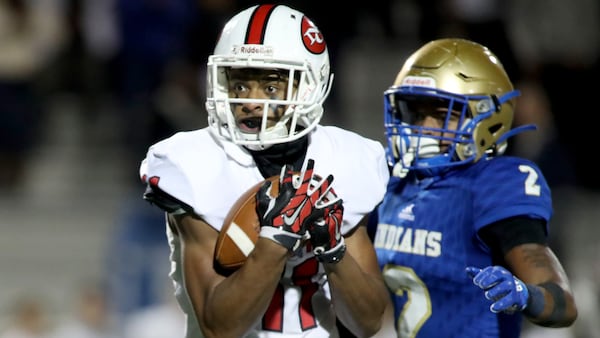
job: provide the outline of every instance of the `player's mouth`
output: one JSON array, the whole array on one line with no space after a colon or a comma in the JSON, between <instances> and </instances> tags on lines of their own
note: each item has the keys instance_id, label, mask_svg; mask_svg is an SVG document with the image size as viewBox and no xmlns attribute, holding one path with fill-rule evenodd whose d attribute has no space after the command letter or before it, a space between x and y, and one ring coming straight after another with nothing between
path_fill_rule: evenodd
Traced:
<instances>
[{"instance_id":1,"label":"player's mouth","mask_svg":"<svg viewBox=\"0 0 600 338\"><path fill-rule=\"evenodd\" d=\"M242 132L249 133L257 133L261 130L262 117L245 117L247 118L238 119L236 123Z\"/></svg>"},{"instance_id":2,"label":"player's mouth","mask_svg":"<svg viewBox=\"0 0 600 338\"><path fill-rule=\"evenodd\" d=\"M242 132L247 133L259 133L261 130L262 116L248 116L250 117L245 117L237 119L236 123ZM267 122L267 129L275 124L275 121L269 118Z\"/></svg>"}]
</instances>

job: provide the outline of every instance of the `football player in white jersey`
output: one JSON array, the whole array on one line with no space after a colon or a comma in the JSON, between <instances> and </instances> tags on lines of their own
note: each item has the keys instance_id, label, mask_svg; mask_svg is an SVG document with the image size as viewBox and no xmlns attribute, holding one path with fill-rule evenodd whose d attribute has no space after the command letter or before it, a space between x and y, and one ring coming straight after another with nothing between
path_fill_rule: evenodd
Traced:
<instances>
[{"instance_id":1,"label":"football player in white jersey","mask_svg":"<svg viewBox=\"0 0 600 338\"><path fill-rule=\"evenodd\" d=\"M336 322L356 336L371 336L382 327L382 314L390 302L365 225L367 216L382 199L389 177L384 149L381 143L340 128L320 125L324 103L332 83L328 51L323 36L314 23L301 12L282 5L257 5L242 11L230 19L223 29L213 54L208 58L206 107L209 115L209 126L202 129L178 133L151 146L140 167L140 174L147 187L144 198L166 211L168 240L171 247L172 277L180 306L187 315L186 337L338 337L342 334ZM273 175L281 175L280 192L277 197L268 197L266 184L257 195L257 212L261 221L260 235L244 265L232 272L224 272L214 263L215 244L226 215L238 197L253 185ZM300 171L301 182L292 180L293 171ZM316 184L316 189L308 188L309 181ZM324 179L316 181L313 172Z\"/></svg>"}]
</instances>

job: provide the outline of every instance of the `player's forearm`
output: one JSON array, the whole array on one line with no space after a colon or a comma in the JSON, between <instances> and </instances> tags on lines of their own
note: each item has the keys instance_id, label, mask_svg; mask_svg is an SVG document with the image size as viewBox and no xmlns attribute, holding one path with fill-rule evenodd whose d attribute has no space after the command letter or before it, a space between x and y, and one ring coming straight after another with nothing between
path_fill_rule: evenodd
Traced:
<instances>
[{"instance_id":1,"label":"player's forearm","mask_svg":"<svg viewBox=\"0 0 600 338\"><path fill-rule=\"evenodd\" d=\"M351 330L354 334L360 337L373 336L380 328L388 297L383 280L374 276L364 272L356 262L351 255L346 255L338 264L325 264L335 309L337 315L347 328Z\"/></svg>"},{"instance_id":2,"label":"player's forearm","mask_svg":"<svg viewBox=\"0 0 600 338\"><path fill-rule=\"evenodd\" d=\"M537 285L528 284L529 296L528 303L524 313L529 320L538 325L548 327L566 327L571 325L575 320L577 316L577 312L572 294L566 289L553 282L548 282Z\"/></svg>"},{"instance_id":3,"label":"player's forearm","mask_svg":"<svg viewBox=\"0 0 600 338\"><path fill-rule=\"evenodd\" d=\"M571 325L577 317L577 307L570 287L568 278L560 262L550 248L540 245L531 244L518 246L509 251L505 258L515 270L515 274L522 277L526 284L529 295L527 301L527 305L524 310L524 315L532 322L538 325L548 327L566 327Z\"/></svg>"},{"instance_id":4,"label":"player's forearm","mask_svg":"<svg viewBox=\"0 0 600 338\"><path fill-rule=\"evenodd\" d=\"M287 254L277 255L272 251L280 248L269 240L259 240L256 244L255 252L249 256L244 266L235 272L227 278L223 279L204 292L206 297L202 307L196 308L196 313L200 324L206 337L241 337L257 323L263 315L269 305L285 264ZM188 291L193 287L195 281L186 279ZM194 277L197 282L207 277L199 273Z\"/></svg>"}]
</instances>

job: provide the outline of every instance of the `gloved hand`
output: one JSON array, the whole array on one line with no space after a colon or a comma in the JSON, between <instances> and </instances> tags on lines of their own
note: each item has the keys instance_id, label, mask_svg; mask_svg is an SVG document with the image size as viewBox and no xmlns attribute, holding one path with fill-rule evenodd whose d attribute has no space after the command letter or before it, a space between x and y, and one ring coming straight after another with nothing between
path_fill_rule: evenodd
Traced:
<instances>
[{"instance_id":1,"label":"gloved hand","mask_svg":"<svg viewBox=\"0 0 600 338\"><path fill-rule=\"evenodd\" d=\"M261 224L261 228L259 236L271 239L291 251L297 250L308 235L306 231L309 223L313 222L318 217L314 213L316 204L327 194L331 180L316 181L313 174L314 160L308 159L306 168L300 173L300 178L295 179L293 167L285 165L282 169L279 184L279 193L277 197L271 197L270 192L271 182L266 181L256 194L256 209Z\"/></svg>"},{"instance_id":2,"label":"gloved hand","mask_svg":"<svg viewBox=\"0 0 600 338\"><path fill-rule=\"evenodd\" d=\"M525 283L520 280L506 269L500 266L489 266L482 269L467 266L466 271L470 278L472 278L474 284L485 291L484 295L489 300L493 301L490 310L495 313L503 312L506 313L513 313L516 311L521 311L525 309L529 297L529 293Z\"/></svg>"},{"instance_id":3,"label":"gloved hand","mask_svg":"<svg viewBox=\"0 0 600 338\"><path fill-rule=\"evenodd\" d=\"M318 203L312 217L318 217L315 221L310 223L308 229L310 236L310 241L313 248L313 252L319 261L327 263L336 263L340 261L345 254L346 248L341 232L341 228L343 216L343 201L335 195L333 189L330 189L330 197L323 203Z\"/></svg>"}]
</instances>

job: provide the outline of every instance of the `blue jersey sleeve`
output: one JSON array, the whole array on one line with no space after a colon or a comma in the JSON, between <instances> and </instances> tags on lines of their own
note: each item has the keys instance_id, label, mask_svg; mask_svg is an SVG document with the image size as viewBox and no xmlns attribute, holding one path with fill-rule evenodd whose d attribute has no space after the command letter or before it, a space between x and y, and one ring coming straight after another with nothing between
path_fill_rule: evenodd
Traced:
<instances>
[{"instance_id":1,"label":"blue jersey sleeve","mask_svg":"<svg viewBox=\"0 0 600 338\"><path fill-rule=\"evenodd\" d=\"M552 206L551 191L539 167L531 161L514 157L502 156L479 163L471 168L475 174L472 187L473 197L474 223L476 230L499 220L515 216L527 216L548 221L552 215Z\"/></svg>"}]
</instances>

